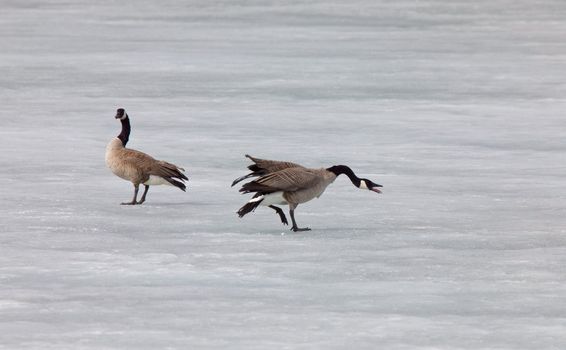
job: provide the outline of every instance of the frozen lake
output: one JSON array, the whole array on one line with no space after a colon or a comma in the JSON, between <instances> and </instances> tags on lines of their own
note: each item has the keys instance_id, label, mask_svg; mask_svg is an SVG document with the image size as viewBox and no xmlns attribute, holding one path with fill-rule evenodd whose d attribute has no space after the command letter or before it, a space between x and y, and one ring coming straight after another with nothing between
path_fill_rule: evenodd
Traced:
<instances>
[{"instance_id":1,"label":"frozen lake","mask_svg":"<svg viewBox=\"0 0 566 350\"><path fill-rule=\"evenodd\" d=\"M0 0L0 349L563 349L566 344L566 127L566 2L561 0L423 1L132 1ZM297 208L297 223L314 229L309 233L291 233L270 209L262 208L240 220L235 212L248 198L229 186L234 178L246 173L245 153L264 158L294 161L313 168L344 164L385 187L382 195L356 189L342 176L318 199ZM114 116L117 107L125 107L133 123L129 146L185 167L190 177L187 193L168 187L151 187L146 205L131 207L118 205L132 197L133 186L111 174L104 164L105 144L121 130Z\"/></svg>"}]
</instances>

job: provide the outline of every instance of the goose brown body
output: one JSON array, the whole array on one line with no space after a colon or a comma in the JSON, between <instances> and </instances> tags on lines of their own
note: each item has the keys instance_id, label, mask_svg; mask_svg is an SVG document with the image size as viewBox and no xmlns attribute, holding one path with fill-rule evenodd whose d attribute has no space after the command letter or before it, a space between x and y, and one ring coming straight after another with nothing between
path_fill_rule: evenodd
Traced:
<instances>
[{"instance_id":1,"label":"goose brown body","mask_svg":"<svg viewBox=\"0 0 566 350\"><path fill-rule=\"evenodd\" d=\"M186 179L183 173L184 169L165 161L158 160L142 152L132 149L125 148L119 139L115 138L107 145L106 160L107 165L115 175L134 184L140 184L155 185L158 183L151 183L157 181L152 176L165 179L170 178Z\"/></svg>"},{"instance_id":2,"label":"goose brown body","mask_svg":"<svg viewBox=\"0 0 566 350\"><path fill-rule=\"evenodd\" d=\"M323 168L319 169L312 169L301 167L295 167L293 168L287 168L264 176L254 181L244 184L240 191L244 193L254 192L271 193L282 191L282 195L288 204L297 204L305 203L315 198L320 197L328 186L338 177L333 173Z\"/></svg>"}]
</instances>

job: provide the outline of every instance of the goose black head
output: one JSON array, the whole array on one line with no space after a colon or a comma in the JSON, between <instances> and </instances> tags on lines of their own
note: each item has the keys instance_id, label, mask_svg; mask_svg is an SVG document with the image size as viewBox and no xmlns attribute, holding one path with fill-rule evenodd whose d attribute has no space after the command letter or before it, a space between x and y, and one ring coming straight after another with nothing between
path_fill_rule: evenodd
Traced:
<instances>
[{"instance_id":1,"label":"goose black head","mask_svg":"<svg viewBox=\"0 0 566 350\"><path fill-rule=\"evenodd\" d=\"M118 119L123 120L129 117L123 108L118 108L117 111L115 118Z\"/></svg>"},{"instance_id":2,"label":"goose black head","mask_svg":"<svg viewBox=\"0 0 566 350\"><path fill-rule=\"evenodd\" d=\"M360 183L358 187L361 189L365 189L378 193L382 193L380 189L378 189L384 186L375 183L368 179L360 179Z\"/></svg>"}]
</instances>

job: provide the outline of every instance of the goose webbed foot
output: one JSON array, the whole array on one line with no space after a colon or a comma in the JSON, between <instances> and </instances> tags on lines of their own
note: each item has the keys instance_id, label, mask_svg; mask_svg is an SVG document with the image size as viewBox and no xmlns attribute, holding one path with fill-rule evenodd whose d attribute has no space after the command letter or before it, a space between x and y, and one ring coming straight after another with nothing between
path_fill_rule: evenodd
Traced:
<instances>
[{"instance_id":1,"label":"goose webbed foot","mask_svg":"<svg viewBox=\"0 0 566 350\"><path fill-rule=\"evenodd\" d=\"M292 220L293 225L291 229L292 231L297 232L310 231L311 229L307 227L303 228L299 228L296 222L294 215L294 209L296 206L296 205L293 207L291 207L289 212Z\"/></svg>"},{"instance_id":2,"label":"goose webbed foot","mask_svg":"<svg viewBox=\"0 0 566 350\"><path fill-rule=\"evenodd\" d=\"M284 225L288 225L288 222L286 217L282 209L273 205L268 206L276 211L276 212L279 216L281 220L281 221Z\"/></svg>"},{"instance_id":3,"label":"goose webbed foot","mask_svg":"<svg viewBox=\"0 0 566 350\"><path fill-rule=\"evenodd\" d=\"M128 202L124 202L120 204L123 205L134 205L143 203L144 199L145 201L145 196L147 192L148 186L146 186L146 190L145 190L140 202L137 201L137 197L139 189L139 184L134 184L134 195L132 201Z\"/></svg>"},{"instance_id":4,"label":"goose webbed foot","mask_svg":"<svg viewBox=\"0 0 566 350\"><path fill-rule=\"evenodd\" d=\"M310 231L311 229L307 227L303 228L296 227L292 227L291 230L295 232L299 232Z\"/></svg>"}]
</instances>

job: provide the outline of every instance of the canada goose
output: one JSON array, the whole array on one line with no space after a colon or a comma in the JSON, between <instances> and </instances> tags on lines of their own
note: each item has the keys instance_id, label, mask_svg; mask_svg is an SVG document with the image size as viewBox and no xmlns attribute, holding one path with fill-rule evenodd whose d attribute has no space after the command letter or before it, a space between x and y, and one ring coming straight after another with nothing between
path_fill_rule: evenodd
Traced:
<instances>
[{"instance_id":1,"label":"canada goose","mask_svg":"<svg viewBox=\"0 0 566 350\"><path fill-rule=\"evenodd\" d=\"M340 174L345 174L356 187L378 193L382 192L378 189L382 186L367 179L358 178L348 166L338 165L329 168L313 169L305 168L301 166L287 167L277 171L269 173L243 185L239 191L243 193L255 193L253 197L242 207L237 212L240 218L253 211L260 205L269 207L275 210L280 217L283 224L287 226L288 222L282 209L275 205L289 205L289 211L292 221L292 231L307 231L311 228L299 228L294 217L294 212L298 205L309 201L322 195L327 186L331 184ZM255 171L254 164L249 169Z\"/></svg>"},{"instance_id":2,"label":"canada goose","mask_svg":"<svg viewBox=\"0 0 566 350\"><path fill-rule=\"evenodd\" d=\"M142 152L124 147L128 143L131 128L129 118L127 114L123 108L119 108L115 117L121 121L122 128L120 134L108 143L105 157L107 165L115 175L133 183L135 189L133 198L131 202L120 203L124 205L144 204L150 185L171 185L185 191L186 187L183 182L189 179L183 174L184 169L168 162L157 160L150 156ZM140 183L145 186L143 194L139 202L137 198Z\"/></svg>"}]
</instances>

